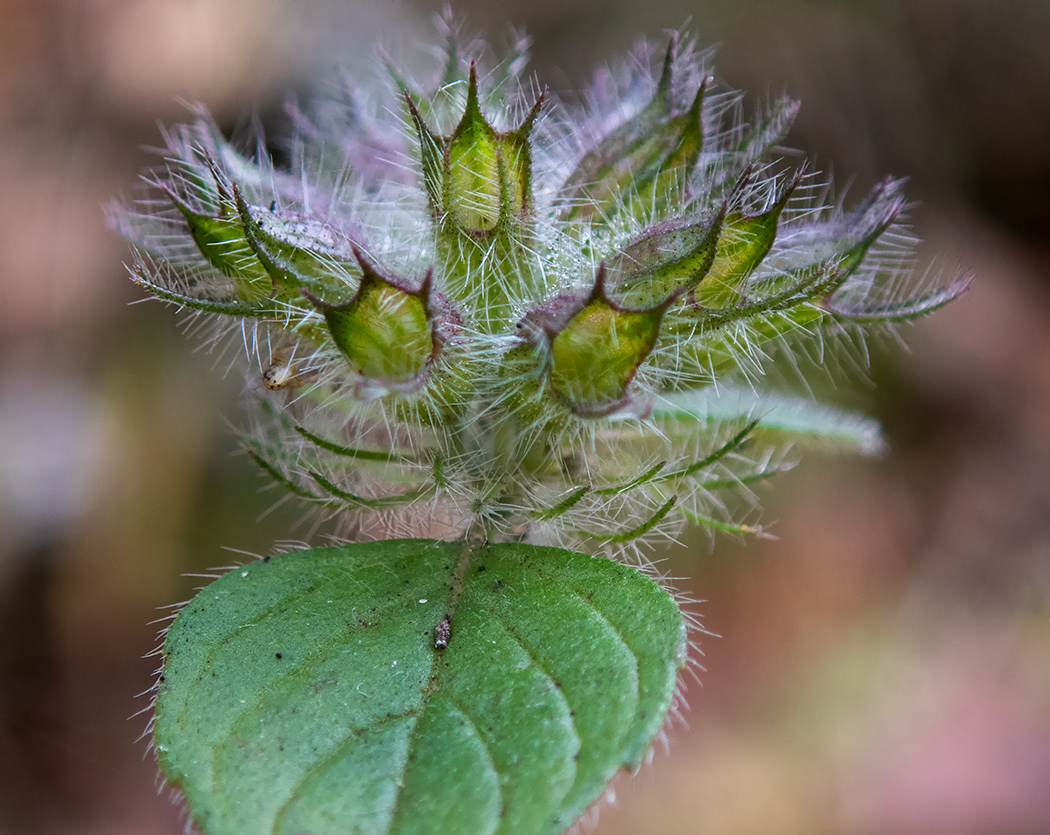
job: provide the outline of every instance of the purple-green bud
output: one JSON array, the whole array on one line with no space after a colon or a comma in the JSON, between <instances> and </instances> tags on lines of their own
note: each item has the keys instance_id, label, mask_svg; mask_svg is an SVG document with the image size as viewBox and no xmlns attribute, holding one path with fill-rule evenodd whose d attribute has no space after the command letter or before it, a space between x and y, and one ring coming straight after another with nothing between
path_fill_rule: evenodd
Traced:
<instances>
[{"instance_id":1,"label":"purple-green bud","mask_svg":"<svg viewBox=\"0 0 1050 835\"><path fill-rule=\"evenodd\" d=\"M333 341L359 375L379 384L381 388L413 389L422 384L425 370L435 357L438 347L430 302L432 273L428 273L420 286L412 289L396 279L379 275L355 248L362 273L360 285L354 299L339 305L329 304L304 291L307 297L324 315Z\"/></svg>"},{"instance_id":2,"label":"purple-green bud","mask_svg":"<svg viewBox=\"0 0 1050 835\"><path fill-rule=\"evenodd\" d=\"M531 155L529 135L544 98L542 93L517 129L507 132L497 132L485 118L480 109L476 67L472 62L469 73L467 99L464 113L450 137L442 137L432 132L425 123L409 94L405 98L420 141L423 181L432 212L443 228L451 226L476 238L486 237L501 225L527 218L531 207Z\"/></svg>"},{"instance_id":3,"label":"purple-green bud","mask_svg":"<svg viewBox=\"0 0 1050 835\"><path fill-rule=\"evenodd\" d=\"M633 307L657 304L672 296L677 296L692 290L705 279L715 261L717 248L725 213L724 206L715 216L688 222L664 222L646 230L611 258L607 264L606 283L617 302Z\"/></svg>"},{"instance_id":4,"label":"purple-green bud","mask_svg":"<svg viewBox=\"0 0 1050 835\"><path fill-rule=\"evenodd\" d=\"M580 415L598 416L612 413L624 407L629 399L627 390L638 369L655 346L664 312L678 294L673 294L656 306L646 309L633 309L622 307L608 298L605 287L605 264L599 267L594 287L589 297L562 325L549 328L550 352L549 381L552 389L571 410Z\"/></svg>"},{"instance_id":5,"label":"purple-green bud","mask_svg":"<svg viewBox=\"0 0 1050 835\"><path fill-rule=\"evenodd\" d=\"M602 138L595 146L584 154L561 189L569 205L562 215L567 219L584 219L611 215L616 205L633 198L639 200L641 206L651 208L666 201L668 190L683 186L698 160L703 144L702 108L709 79L700 85L688 110L676 112L672 99L672 73L676 43L673 39L668 47L656 91L648 104L633 117Z\"/></svg>"}]
</instances>

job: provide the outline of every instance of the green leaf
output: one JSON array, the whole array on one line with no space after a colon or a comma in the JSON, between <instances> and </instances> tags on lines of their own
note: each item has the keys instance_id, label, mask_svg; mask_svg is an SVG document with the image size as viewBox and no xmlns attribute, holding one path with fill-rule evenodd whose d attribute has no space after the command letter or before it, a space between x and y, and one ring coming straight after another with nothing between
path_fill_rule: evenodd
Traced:
<instances>
[{"instance_id":1,"label":"green leaf","mask_svg":"<svg viewBox=\"0 0 1050 835\"><path fill-rule=\"evenodd\" d=\"M155 743L163 773L182 790L196 823L204 833L285 832L553 832L566 827L597 798L617 768L639 764L667 713L685 654L684 622L670 594L631 567L558 549L509 543L467 550L463 543L391 540L286 554L244 565L212 583L180 612L167 636L156 705ZM435 648L437 629L448 648Z\"/></svg>"}]
</instances>

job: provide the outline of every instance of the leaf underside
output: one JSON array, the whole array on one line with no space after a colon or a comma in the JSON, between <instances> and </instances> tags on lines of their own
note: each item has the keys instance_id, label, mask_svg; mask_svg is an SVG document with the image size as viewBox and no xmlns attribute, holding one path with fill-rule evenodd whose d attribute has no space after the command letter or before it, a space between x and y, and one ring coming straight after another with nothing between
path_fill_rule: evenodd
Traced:
<instances>
[{"instance_id":1,"label":"leaf underside","mask_svg":"<svg viewBox=\"0 0 1050 835\"><path fill-rule=\"evenodd\" d=\"M182 790L196 824L206 833L283 832L549 832L562 830L596 799L617 768L639 764L670 708L678 669L685 663L685 624L671 595L632 567L559 549L515 544L490 545L468 552L462 543L392 540L288 553L243 566L214 581L183 609L167 635L156 707L155 742L162 771ZM450 615L447 648L435 648L435 636Z\"/></svg>"}]
</instances>

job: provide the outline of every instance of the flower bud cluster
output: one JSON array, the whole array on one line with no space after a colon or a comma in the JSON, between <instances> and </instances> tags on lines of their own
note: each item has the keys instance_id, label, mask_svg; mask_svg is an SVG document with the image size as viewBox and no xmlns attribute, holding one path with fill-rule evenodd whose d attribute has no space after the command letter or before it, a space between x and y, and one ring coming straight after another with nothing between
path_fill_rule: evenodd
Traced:
<instances>
[{"instance_id":1,"label":"flower bud cluster","mask_svg":"<svg viewBox=\"0 0 1050 835\"><path fill-rule=\"evenodd\" d=\"M912 241L902 224L905 205L899 181L886 180L851 212L822 202L828 188L804 168L795 171L774 156L798 108L786 99L745 123L740 95L721 86L688 40L675 35L662 53L642 45L627 70L598 80L589 110L576 110L524 78L525 39L500 63L441 20L448 42L441 72L429 81L412 82L391 68L369 111L349 82L344 99L293 114L291 169L275 169L260 142L253 155L241 154L203 113L166 135L165 165L147 175L150 195L113 216L136 250L132 278L148 293L247 333L262 369L256 426L245 439L249 454L282 485L371 533L425 533L456 537L475 527L491 538L515 538L574 546L585 539L614 552L674 531L687 519L718 529L748 530L729 518L722 491L742 488L783 468L786 440L826 435L872 448L872 425L833 412L814 410L807 421L775 419L792 401L742 396L760 386L766 362L843 335L847 342L938 308L960 293L966 282L908 281Z\"/></svg>"}]
</instances>

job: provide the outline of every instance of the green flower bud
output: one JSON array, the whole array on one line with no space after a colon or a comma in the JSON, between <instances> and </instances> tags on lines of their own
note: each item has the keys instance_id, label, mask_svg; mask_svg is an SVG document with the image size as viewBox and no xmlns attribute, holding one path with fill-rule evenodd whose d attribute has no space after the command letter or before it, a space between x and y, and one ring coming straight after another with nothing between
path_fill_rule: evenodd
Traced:
<instances>
[{"instance_id":1,"label":"green flower bud","mask_svg":"<svg viewBox=\"0 0 1050 835\"><path fill-rule=\"evenodd\" d=\"M675 43L673 39L668 47L660 79L652 99L637 115L608 134L583 156L562 187L562 194L570 206L563 214L564 219L583 219L613 215L617 205L627 204L633 198L640 210L650 211L666 202L668 191L683 185L697 162L703 143L702 109L708 78L701 84L688 110L676 113L671 98Z\"/></svg>"},{"instance_id":2,"label":"green flower bud","mask_svg":"<svg viewBox=\"0 0 1050 835\"><path fill-rule=\"evenodd\" d=\"M550 334L550 356L549 381L554 392L577 414L595 416L609 414L625 406L629 400L627 389L638 369L652 350L657 340L663 315L675 294L653 308L637 310L622 307L610 300L605 291L605 265L601 264L592 294L561 328Z\"/></svg>"},{"instance_id":3,"label":"green flower bud","mask_svg":"<svg viewBox=\"0 0 1050 835\"><path fill-rule=\"evenodd\" d=\"M351 301L338 305L329 304L307 293L303 293L324 315L333 341L358 374L380 384L380 388L413 389L421 385L424 372L435 356L437 347L429 302L432 274L428 273L421 285L415 289L405 287L395 280L378 274L355 249L362 273L361 281L356 295Z\"/></svg>"},{"instance_id":4,"label":"green flower bud","mask_svg":"<svg viewBox=\"0 0 1050 835\"><path fill-rule=\"evenodd\" d=\"M531 205L531 157L529 135L544 98L543 93L517 129L507 132L497 132L485 118L480 109L476 66L471 63L465 111L453 133L447 138L435 135L425 123L409 94L405 98L420 142L423 181L432 212L442 227L460 231L476 238L483 238L513 221L527 218Z\"/></svg>"},{"instance_id":5,"label":"green flower bud","mask_svg":"<svg viewBox=\"0 0 1050 835\"><path fill-rule=\"evenodd\" d=\"M198 181L199 191L210 198L208 210L202 211L194 207L169 185L160 182L161 188L186 221L193 241L204 258L226 276L234 280L235 295L242 301L257 302L269 296L272 283L264 266L257 258L242 226L231 196L214 170L214 190L204 181Z\"/></svg>"}]
</instances>

